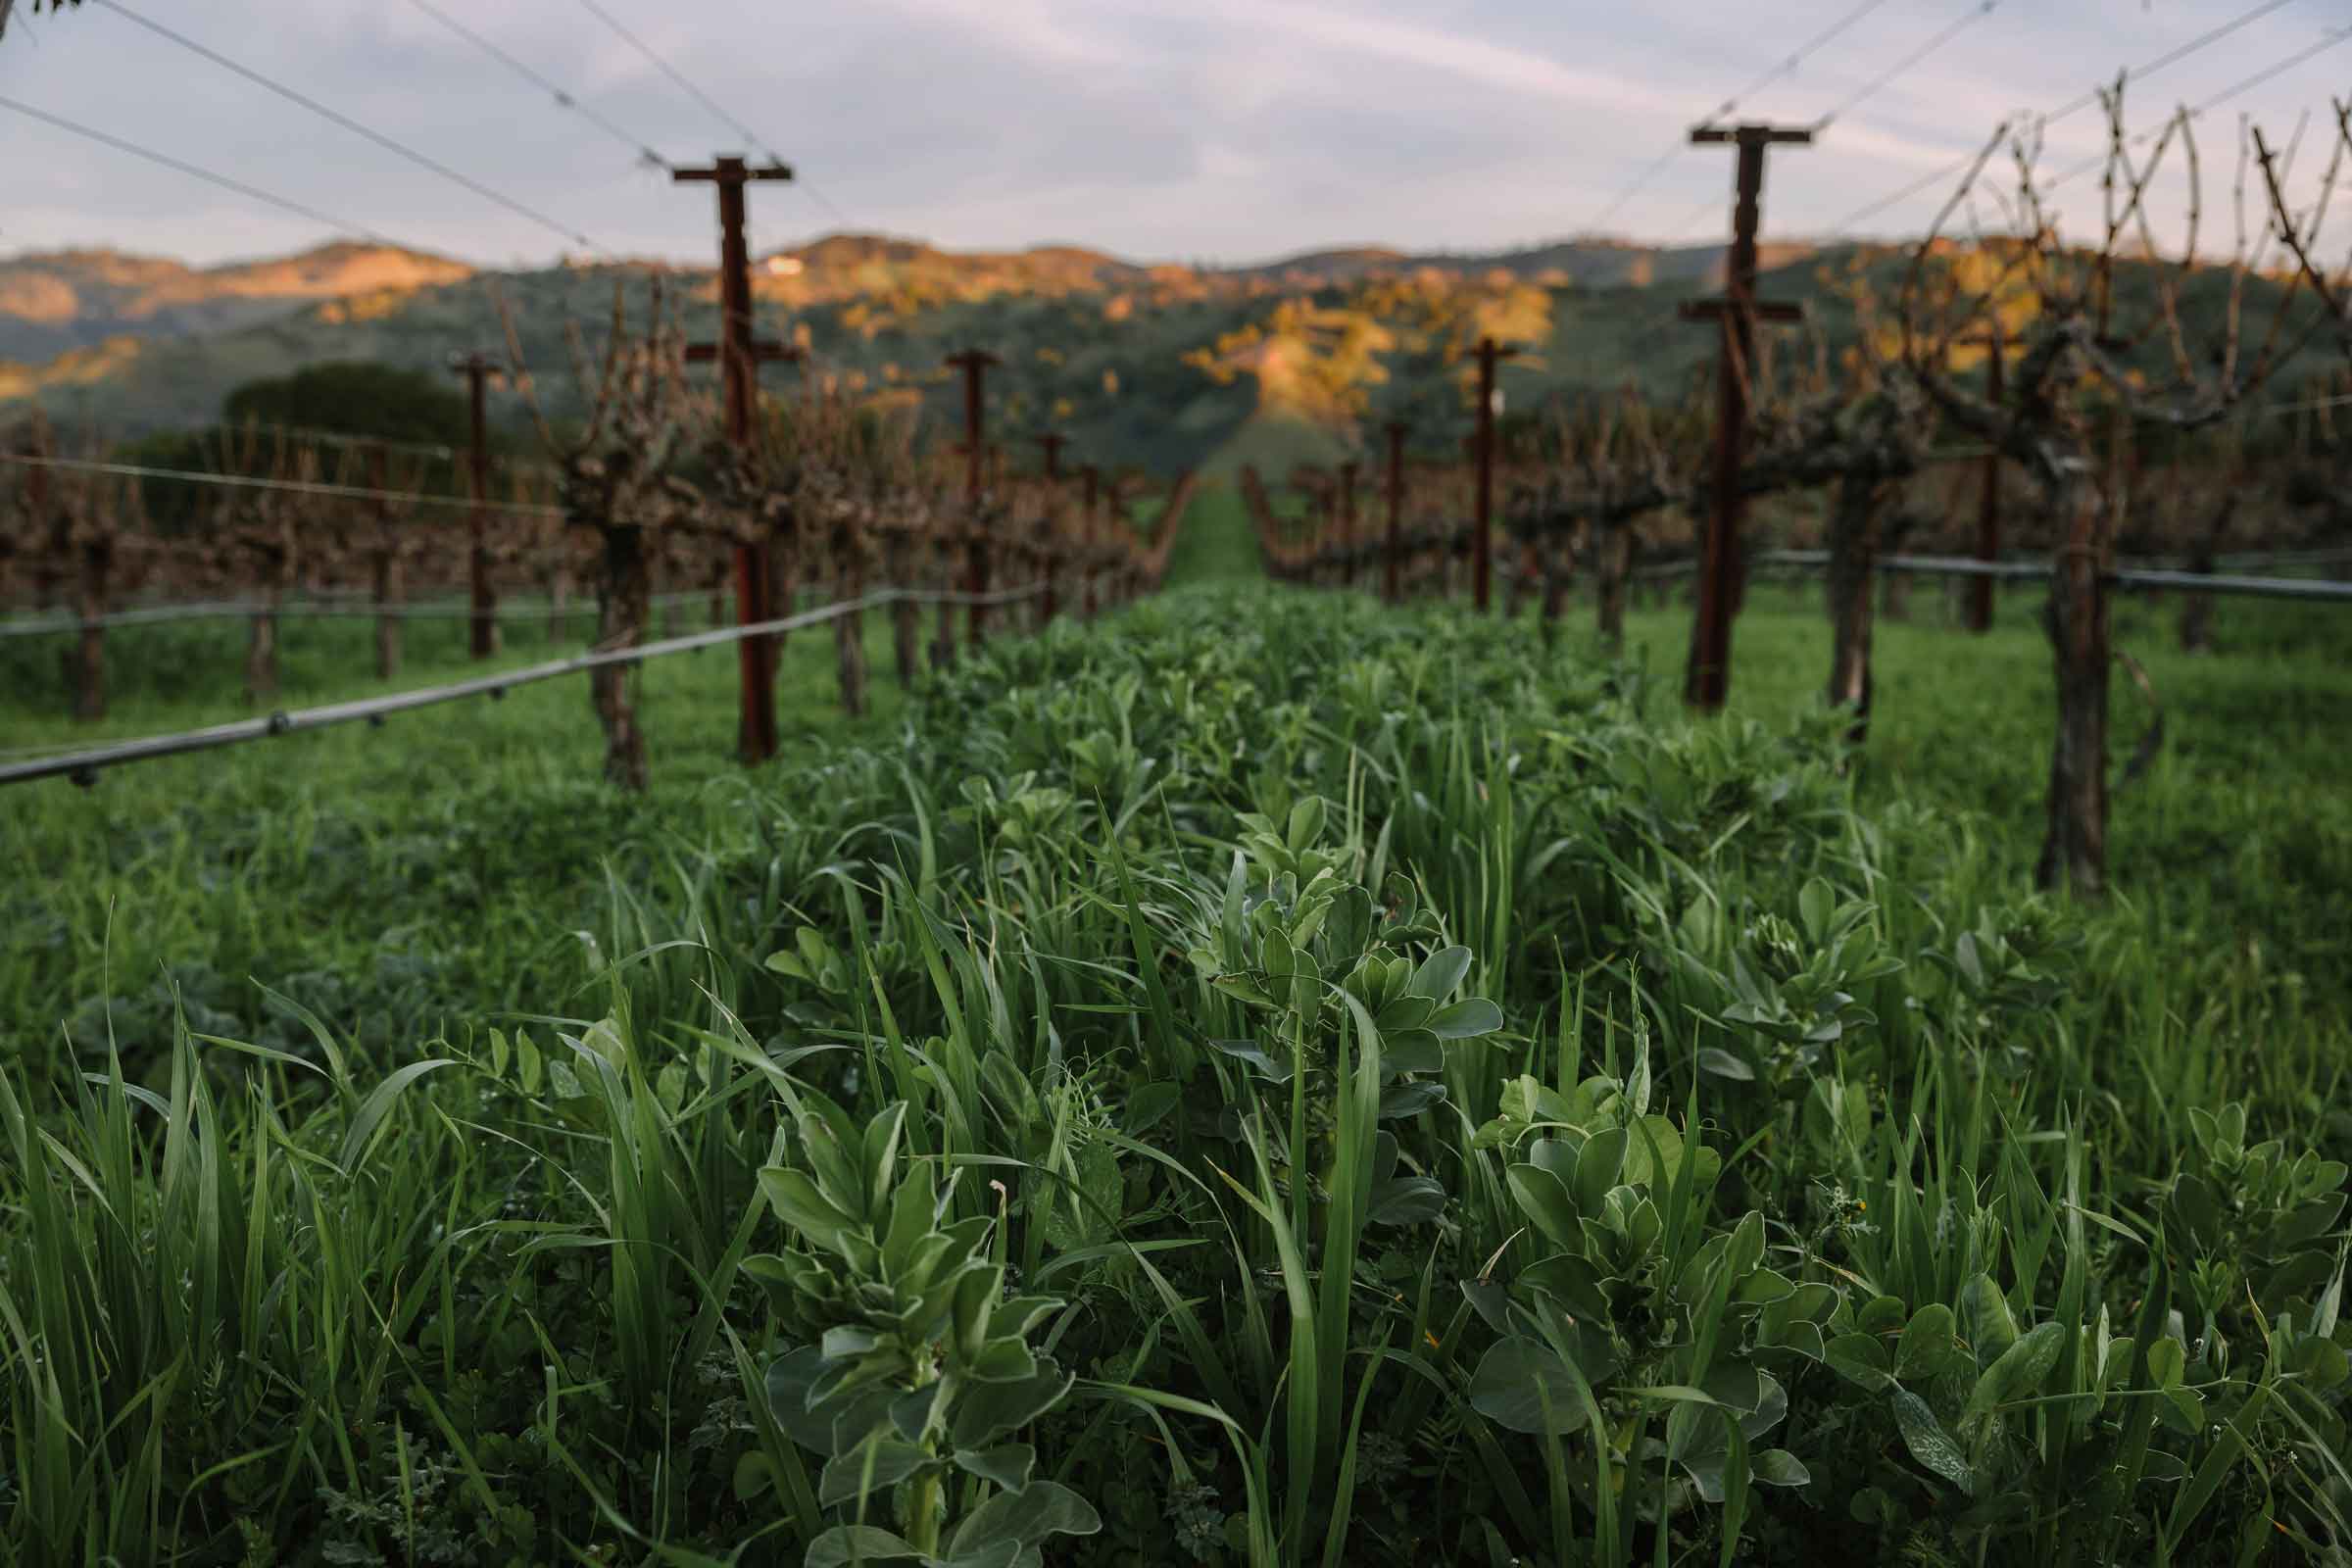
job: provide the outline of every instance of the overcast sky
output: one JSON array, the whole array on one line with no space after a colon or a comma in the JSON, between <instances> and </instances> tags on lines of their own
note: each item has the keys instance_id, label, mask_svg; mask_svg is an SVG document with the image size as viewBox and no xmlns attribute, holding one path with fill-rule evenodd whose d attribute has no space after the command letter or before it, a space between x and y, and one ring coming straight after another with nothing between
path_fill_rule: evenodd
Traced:
<instances>
[{"instance_id":1,"label":"overcast sky","mask_svg":"<svg viewBox=\"0 0 2352 1568\"><path fill-rule=\"evenodd\" d=\"M1147 260L1254 260L1327 244L1484 249L1606 228L1649 240L1697 242L1724 232L1732 158L1726 149L1681 148L1622 205L1611 206L1698 121L1864 0L1439 0L1417 5L1320 0L603 0L684 76L802 171L807 185L754 190L754 243L767 249L845 227L923 237L957 249L1077 242ZM714 250L709 187L680 188L407 0L125 0L134 8L447 164L614 252L703 261ZM15 19L0 43L0 94L171 154L403 242L487 264L548 261L564 240L188 53L91 0L78 13ZM2052 109L2255 8L2260 0L1999 0L1828 129L1814 148L1773 153L1766 201L1767 233L1819 233L1976 146L2005 114ZM207 262L288 251L336 236L330 229L0 110L0 253L93 244ZM679 162L742 148L743 138L574 0L436 0L625 132ZM1984 0L1880 0L1852 27L1739 105L1740 117L1814 122L1970 13ZM2131 94L2134 128L2222 93L2352 23L2346 0L2282 0L2241 30L2151 74ZM2226 220L2229 152L2241 109L2280 135L2352 86L2351 43L2216 106L2200 121L2210 222ZM2103 125L2094 108L2047 127L2056 170L2097 154ZM1862 225L1879 233L1923 227L1948 187L1942 181ZM2069 214L2095 215L2097 180L2064 186Z\"/></svg>"}]
</instances>

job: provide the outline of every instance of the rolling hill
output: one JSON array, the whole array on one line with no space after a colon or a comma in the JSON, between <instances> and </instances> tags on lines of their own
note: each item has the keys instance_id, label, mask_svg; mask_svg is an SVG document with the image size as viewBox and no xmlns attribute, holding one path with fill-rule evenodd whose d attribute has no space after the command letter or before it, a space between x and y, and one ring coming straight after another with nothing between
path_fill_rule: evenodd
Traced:
<instances>
[{"instance_id":1,"label":"rolling hill","mask_svg":"<svg viewBox=\"0 0 2352 1568\"><path fill-rule=\"evenodd\" d=\"M921 406L948 422L959 412L943 357L975 344L1001 356L989 388L992 438L1019 442L1053 425L1089 461L1169 473L1276 433L1305 456L1361 446L1382 420L1407 420L1417 452L1449 456L1469 429L1469 350L1485 334L1514 345L1499 384L1509 414L1637 381L1651 396L1679 396L1713 361L1713 333L1676 319L1679 302L1718 286L1721 250L1579 241L1482 256L1342 248L1227 270L1137 263L1072 245L960 254L901 237L839 234L759 259L756 282L763 331L795 339L818 373L859 396ZM636 322L658 292L696 338L716 327L713 274L638 263L502 273L414 254L341 245L285 260L200 270L96 251L0 261L0 342L64 346L0 364L0 417L36 401L79 439L119 440L211 421L233 387L322 362L364 360L438 372L453 349L503 350L510 317L543 406L558 416L577 407L567 334L602 335L619 288ZM1889 252L1781 247L1767 252L1766 296L1800 301L1830 351L1854 341L1852 311L1834 279L1857 267L1885 275L1897 265ZM493 417L518 426L524 410L505 391ZM780 391L809 372L776 368L765 374Z\"/></svg>"}]
</instances>

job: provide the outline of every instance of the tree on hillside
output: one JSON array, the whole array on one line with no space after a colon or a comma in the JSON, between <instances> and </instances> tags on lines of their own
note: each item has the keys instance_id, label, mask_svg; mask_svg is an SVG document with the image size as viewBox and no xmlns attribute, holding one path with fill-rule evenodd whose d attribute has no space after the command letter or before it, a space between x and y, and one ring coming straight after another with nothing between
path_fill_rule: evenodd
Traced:
<instances>
[{"instance_id":1,"label":"tree on hillside","mask_svg":"<svg viewBox=\"0 0 2352 1568\"><path fill-rule=\"evenodd\" d=\"M255 421L390 441L429 443L459 449L469 443L469 405L454 385L426 372L367 362L331 362L308 366L288 375L247 382L230 391L222 404L223 422L236 426Z\"/></svg>"}]
</instances>

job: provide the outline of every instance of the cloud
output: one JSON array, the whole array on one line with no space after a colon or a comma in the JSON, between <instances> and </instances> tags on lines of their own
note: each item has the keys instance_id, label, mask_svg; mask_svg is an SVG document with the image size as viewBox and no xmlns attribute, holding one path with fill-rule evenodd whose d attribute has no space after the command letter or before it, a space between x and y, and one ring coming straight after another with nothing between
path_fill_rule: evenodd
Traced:
<instances>
[{"instance_id":1,"label":"cloud","mask_svg":"<svg viewBox=\"0 0 2352 1568\"><path fill-rule=\"evenodd\" d=\"M1760 72L1756 27L1726 24L1721 0L872 0L818 9L727 0L621 12L655 49L724 108L715 116L569 0L465 8L463 18L620 128L612 137L409 6L372 0L246 0L169 21L233 57L280 77L619 251L701 261L710 253L709 201L630 167L636 141L692 162L739 142L734 117L796 164L815 192L764 189L752 201L755 237L768 246L845 223L960 244L1007 245L1052 235L1138 256L1258 257L1356 240L1469 249L1577 231L1662 156L1611 225L1637 235L1720 232L1727 206L1728 155L1679 145L1689 123ZM0 43L0 90L430 249L479 258L551 257L562 240L89 7ZM2237 15L2243 0L2076 0L2060 15L2016 0L1905 74L1803 152L1774 155L1767 198L1768 231L1812 231L1973 150L2004 112L2054 106ZM212 260L282 247L303 225L165 172L4 117L12 156L0 169L0 246L99 242ZM1943 21L1886 7L1743 104L1742 113L1800 122L1818 115L1927 38ZM2133 94L2135 125L2240 80L2318 36L2317 10L2292 6L2165 69ZM2345 53L2324 56L2207 118L2201 131L2212 178L2236 108L2281 125L2339 83ZM1774 0L1773 36L1799 40L1852 11L1851 0ZM2101 145L2096 112L2051 127L2052 160L2079 163ZM1887 225L1925 221L1944 195L1938 186L1888 211Z\"/></svg>"}]
</instances>

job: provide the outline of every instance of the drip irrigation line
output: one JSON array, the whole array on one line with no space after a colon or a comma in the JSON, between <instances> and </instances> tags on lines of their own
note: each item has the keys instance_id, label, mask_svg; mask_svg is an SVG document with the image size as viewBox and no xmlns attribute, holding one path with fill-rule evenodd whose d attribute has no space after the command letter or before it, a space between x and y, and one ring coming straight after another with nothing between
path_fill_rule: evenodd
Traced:
<instances>
[{"instance_id":1,"label":"drip irrigation line","mask_svg":"<svg viewBox=\"0 0 2352 1568\"><path fill-rule=\"evenodd\" d=\"M395 249L416 249L379 232L184 161L96 129L12 98L0 97L0 107L246 197L368 241Z\"/></svg>"},{"instance_id":2,"label":"drip irrigation line","mask_svg":"<svg viewBox=\"0 0 2352 1568\"><path fill-rule=\"evenodd\" d=\"M511 688L762 636L777 635L906 600L921 604L1006 604L1043 594L1045 585L1039 584L986 594L890 588L777 619L664 639L628 648L596 652L445 685L301 710L274 711L268 716L74 752L52 758L0 765L0 785L63 776L89 784L101 768L239 744L362 720L375 721L391 714L479 696L501 698Z\"/></svg>"},{"instance_id":3,"label":"drip irrigation line","mask_svg":"<svg viewBox=\"0 0 2352 1568\"><path fill-rule=\"evenodd\" d=\"M97 4L140 27L201 57L327 121L571 242L610 257L614 254L589 237L461 172L379 131L304 93L237 62L172 28L127 8L118 0L96 0Z\"/></svg>"},{"instance_id":4,"label":"drip irrigation line","mask_svg":"<svg viewBox=\"0 0 2352 1568\"><path fill-rule=\"evenodd\" d=\"M642 139L633 135L502 47L425 0L411 0L412 4L445 27L502 64L536 87L550 94L557 107L573 112L630 149L641 162L667 172L675 167Z\"/></svg>"}]
</instances>

